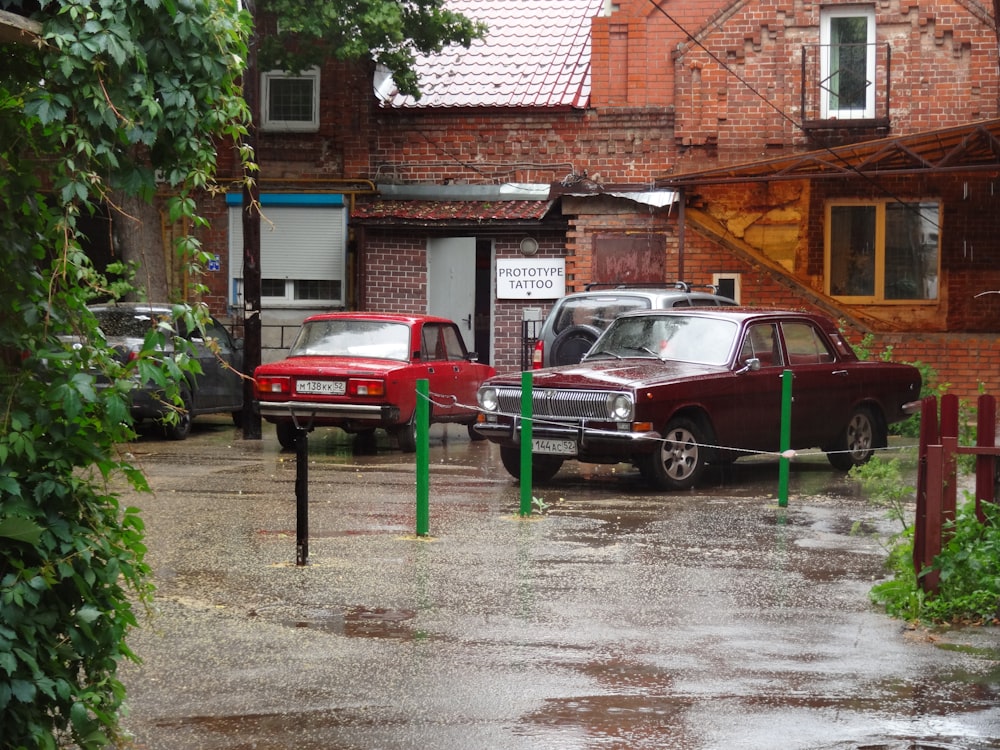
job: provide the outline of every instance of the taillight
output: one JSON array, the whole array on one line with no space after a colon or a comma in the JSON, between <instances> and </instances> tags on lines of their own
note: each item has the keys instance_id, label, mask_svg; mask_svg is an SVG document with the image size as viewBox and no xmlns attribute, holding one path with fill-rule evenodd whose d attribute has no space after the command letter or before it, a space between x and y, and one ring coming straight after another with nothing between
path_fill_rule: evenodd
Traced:
<instances>
[{"instance_id":1,"label":"taillight","mask_svg":"<svg viewBox=\"0 0 1000 750\"><path fill-rule=\"evenodd\" d=\"M542 369L543 365L544 342L542 340L538 340L535 345L532 356L532 369Z\"/></svg>"},{"instance_id":2,"label":"taillight","mask_svg":"<svg viewBox=\"0 0 1000 750\"><path fill-rule=\"evenodd\" d=\"M262 375L255 378L257 392L262 395L288 395L291 391L291 379L286 376L272 376Z\"/></svg>"},{"instance_id":3,"label":"taillight","mask_svg":"<svg viewBox=\"0 0 1000 750\"><path fill-rule=\"evenodd\" d=\"M385 396L385 388L384 381L379 379L349 379L347 386L347 394L353 396Z\"/></svg>"}]
</instances>

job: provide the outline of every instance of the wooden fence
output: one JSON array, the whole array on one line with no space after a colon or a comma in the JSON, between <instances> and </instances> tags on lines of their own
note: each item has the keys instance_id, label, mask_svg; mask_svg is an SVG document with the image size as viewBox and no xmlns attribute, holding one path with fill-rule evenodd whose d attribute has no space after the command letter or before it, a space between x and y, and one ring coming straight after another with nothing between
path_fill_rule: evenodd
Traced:
<instances>
[{"instance_id":1,"label":"wooden fence","mask_svg":"<svg viewBox=\"0 0 1000 750\"><path fill-rule=\"evenodd\" d=\"M976 446L959 446L959 398L946 393L941 399L939 420L936 396L922 399L916 497L913 561L920 585L927 591L936 591L940 576L936 570L920 578L920 572L926 569L941 551L949 533L948 523L955 518L957 497L957 455L972 455L976 456L975 487L976 512L981 522L986 521L981 509L982 503L997 501L997 458L1000 454L996 436L996 398L982 394L977 402Z\"/></svg>"}]
</instances>

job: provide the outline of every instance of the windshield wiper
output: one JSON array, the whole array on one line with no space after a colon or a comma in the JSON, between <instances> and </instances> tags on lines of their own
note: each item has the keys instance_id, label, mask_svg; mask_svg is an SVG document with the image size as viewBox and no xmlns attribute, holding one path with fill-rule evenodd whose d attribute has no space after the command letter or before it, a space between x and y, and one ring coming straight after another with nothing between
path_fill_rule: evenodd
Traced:
<instances>
[{"instance_id":1,"label":"windshield wiper","mask_svg":"<svg viewBox=\"0 0 1000 750\"><path fill-rule=\"evenodd\" d=\"M600 350L595 352L590 352L584 359L590 359L602 355L608 355L620 360L624 358L622 356L614 352L607 350Z\"/></svg>"}]
</instances>

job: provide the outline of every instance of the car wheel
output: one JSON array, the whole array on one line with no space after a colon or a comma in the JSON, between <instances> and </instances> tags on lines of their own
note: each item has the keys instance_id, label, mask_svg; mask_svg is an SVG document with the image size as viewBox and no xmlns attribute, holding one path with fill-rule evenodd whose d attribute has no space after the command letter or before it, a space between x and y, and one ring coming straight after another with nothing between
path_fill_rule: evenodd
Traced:
<instances>
[{"instance_id":1,"label":"car wheel","mask_svg":"<svg viewBox=\"0 0 1000 750\"><path fill-rule=\"evenodd\" d=\"M575 364L579 363L601 333L598 328L588 325L578 325L565 329L552 342L548 365L553 366Z\"/></svg>"},{"instance_id":2,"label":"car wheel","mask_svg":"<svg viewBox=\"0 0 1000 750\"><path fill-rule=\"evenodd\" d=\"M546 483L556 475L562 466L564 459L555 456L534 454L532 458L532 481L540 483ZM510 475L516 479L520 479L521 473L521 450L519 446L500 446L501 461Z\"/></svg>"},{"instance_id":3,"label":"car wheel","mask_svg":"<svg viewBox=\"0 0 1000 750\"><path fill-rule=\"evenodd\" d=\"M164 422L164 428L166 436L172 440L183 440L187 438L191 431L192 422L191 405L192 401L190 393L186 390L182 390L180 394L181 403L177 408L177 417L176 421L170 422Z\"/></svg>"},{"instance_id":4,"label":"car wheel","mask_svg":"<svg viewBox=\"0 0 1000 750\"><path fill-rule=\"evenodd\" d=\"M405 453L412 453L416 451L416 433L415 414L408 422L395 428L394 431L400 450Z\"/></svg>"},{"instance_id":5,"label":"car wheel","mask_svg":"<svg viewBox=\"0 0 1000 750\"><path fill-rule=\"evenodd\" d=\"M287 421L276 422L276 435L280 445L285 449L289 450L296 449L299 435L299 431L293 422Z\"/></svg>"},{"instance_id":6,"label":"car wheel","mask_svg":"<svg viewBox=\"0 0 1000 750\"><path fill-rule=\"evenodd\" d=\"M692 488L701 477L707 464L708 452L707 431L694 421L686 418L678 418L671 421L662 434L662 441L657 449L651 454L644 457L640 465L641 475L655 488L663 490L683 490Z\"/></svg>"},{"instance_id":7,"label":"car wheel","mask_svg":"<svg viewBox=\"0 0 1000 750\"><path fill-rule=\"evenodd\" d=\"M243 412L242 410L239 410L231 412L231 416L233 423L236 427L242 427Z\"/></svg>"},{"instance_id":8,"label":"car wheel","mask_svg":"<svg viewBox=\"0 0 1000 750\"><path fill-rule=\"evenodd\" d=\"M475 423L471 423L467 425L468 434L471 441L476 442L487 440L486 436L485 436L478 432L475 428Z\"/></svg>"},{"instance_id":9,"label":"car wheel","mask_svg":"<svg viewBox=\"0 0 1000 750\"><path fill-rule=\"evenodd\" d=\"M833 467L845 471L868 462L874 454L875 450L886 447L888 443L887 430L868 408L860 407L854 410L838 442L827 454L827 458Z\"/></svg>"}]
</instances>

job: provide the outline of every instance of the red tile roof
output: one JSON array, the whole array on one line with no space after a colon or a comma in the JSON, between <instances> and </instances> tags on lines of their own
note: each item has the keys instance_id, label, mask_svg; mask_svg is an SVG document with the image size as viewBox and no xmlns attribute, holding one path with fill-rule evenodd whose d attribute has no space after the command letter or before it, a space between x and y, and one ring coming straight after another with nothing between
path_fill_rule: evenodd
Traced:
<instances>
[{"instance_id":1,"label":"red tile roof","mask_svg":"<svg viewBox=\"0 0 1000 750\"><path fill-rule=\"evenodd\" d=\"M551 205L551 201L515 200L483 201L467 200L463 201L417 200L380 201L370 203L358 203L352 209L351 220L372 223L387 219L414 222L430 221L437 222L445 221L468 222L472 221L527 220L537 221L543 218Z\"/></svg>"},{"instance_id":2,"label":"red tile roof","mask_svg":"<svg viewBox=\"0 0 1000 750\"><path fill-rule=\"evenodd\" d=\"M394 108L533 107L586 107L590 92L590 20L602 12L603 0L448 0L445 7L487 25L489 29L485 39L476 41L468 50L456 45L435 56L418 58L416 68L422 97L419 101L401 96L393 89L389 91L385 106Z\"/></svg>"}]
</instances>

